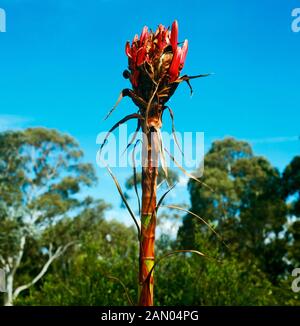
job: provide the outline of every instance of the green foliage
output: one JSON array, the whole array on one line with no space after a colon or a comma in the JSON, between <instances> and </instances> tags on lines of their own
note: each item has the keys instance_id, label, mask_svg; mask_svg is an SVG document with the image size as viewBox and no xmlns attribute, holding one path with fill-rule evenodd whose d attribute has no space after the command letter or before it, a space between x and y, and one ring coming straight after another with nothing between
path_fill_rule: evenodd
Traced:
<instances>
[{"instance_id":1,"label":"green foliage","mask_svg":"<svg viewBox=\"0 0 300 326\"><path fill-rule=\"evenodd\" d=\"M270 283L257 267L244 265L239 263L234 259L227 259L220 263L208 261L200 261L195 257L182 257L180 258L172 259L159 269L157 275L157 282L156 286L160 305L235 305L269 305L276 304L276 298L273 297L272 286ZM167 279L166 275L173 275Z\"/></svg>"},{"instance_id":2,"label":"green foliage","mask_svg":"<svg viewBox=\"0 0 300 326\"><path fill-rule=\"evenodd\" d=\"M296 305L300 304L300 296L291 291L291 285L292 281L291 277L281 282L276 287L271 283L267 276L260 268L258 263L250 260L241 260L238 254L229 252L226 248L218 249L215 243L202 233L198 233L195 238L195 249L199 250L205 253L206 257L200 257L189 254L180 254L162 262L156 269L156 296L158 305L208 305L206 306L223 305ZM162 252L180 248L182 247L179 241L171 241L168 236L164 235L158 242L158 255L162 255Z\"/></svg>"},{"instance_id":3,"label":"green foliage","mask_svg":"<svg viewBox=\"0 0 300 326\"><path fill-rule=\"evenodd\" d=\"M73 232L77 230L78 234L78 245L54 263L51 270L47 275L40 283L39 287L32 288L28 294L18 298L17 304L22 305L129 305L128 300L121 283L110 277L117 277L125 284L128 289L128 294L132 299L136 301L137 293L138 249L135 230L132 228L127 228L121 224L114 221L106 222L103 218L103 206L99 206L94 208L88 208L71 223L77 225L72 229L64 228L64 237L71 237ZM54 233L59 235L59 231ZM59 228L62 226L54 226Z\"/></svg>"},{"instance_id":4,"label":"green foliage","mask_svg":"<svg viewBox=\"0 0 300 326\"><path fill-rule=\"evenodd\" d=\"M0 267L5 268L6 274L13 281L8 283L7 294L5 298L5 304L11 304L17 294L13 289L22 284L30 283L40 271L47 261L53 255L63 248L53 246L57 241L63 246L67 244L66 238L62 237L58 240L54 234L46 240L45 234L49 233L52 227L57 223L64 224L63 218L81 210L88 203L84 200L79 200L77 195L86 187L95 184L96 176L92 165L83 162L83 153L80 149L78 143L70 136L51 129L39 128L31 128L23 131L6 132L0 133ZM29 257L39 262L33 267L29 267L30 273L21 273L27 264L23 262Z\"/></svg>"},{"instance_id":5,"label":"green foliage","mask_svg":"<svg viewBox=\"0 0 300 326\"><path fill-rule=\"evenodd\" d=\"M109 278L112 276L123 282L132 301L136 302L137 294L137 277L138 267L137 263L138 251L134 229L125 227L121 224L113 221L107 222L101 218L85 232L81 239L81 246L59 259L38 287L32 288L30 292L18 298L17 305L129 305L128 300L122 285L117 281ZM155 291L156 305L256 305L299 304L298 297L291 292L289 288L291 283L286 282L282 288L274 287L257 265L239 261L233 257L229 257L220 261L216 259L201 258L187 254L180 254L161 262L155 270L156 282ZM157 250L158 256L176 247L176 241L172 241L164 235L158 242ZM219 255L217 251L212 249L209 254L215 257ZM206 242L203 238L200 242L198 247L205 246Z\"/></svg>"},{"instance_id":6,"label":"green foliage","mask_svg":"<svg viewBox=\"0 0 300 326\"><path fill-rule=\"evenodd\" d=\"M300 266L300 220L299 222L300 214L300 156L296 156L286 168L283 174L283 191L285 196L289 198L289 213L292 219L288 228L289 233L288 242L288 257L291 261L294 266ZM297 217L299 219L294 219L293 217Z\"/></svg>"},{"instance_id":7,"label":"green foliage","mask_svg":"<svg viewBox=\"0 0 300 326\"><path fill-rule=\"evenodd\" d=\"M188 253L181 253L162 260L155 268L155 305L300 305L300 295L291 291L291 270L300 264L299 181L299 157L295 158L281 175L265 158L256 156L248 143L228 138L221 141L216 141L206 155L203 181L213 188L214 192L191 180L188 186L191 198L191 210L212 224L228 245L228 250L206 226L193 216L187 215L176 239L164 234L157 240L156 247L157 258L177 249L194 249L206 253L206 258ZM82 162L83 154L75 140L54 130L38 128L0 134L0 257L13 257L19 249L21 236L26 235L27 240L23 257L15 282L16 286L29 282L41 269L49 253L49 243L55 248L71 242L75 243L63 255L53 262L46 275L36 284L20 294L13 304L20 305L127 305L131 299L136 304L138 295L138 246L135 229L112 220L106 221L103 214L109 206L101 200L89 198L80 199L78 195L85 186L91 186L95 181L95 173L91 166ZM170 171L170 184L176 182L178 175ZM128 190L133 188L133 178L128 178L126 185ZM33 224L27 224L31 217L36 217ZM160 182L164 171L160 170ZM159 221L164 224L165 217ZM137 174L138 184L141 178Z\"/></svg>"},{"instance_id":8,"label":"green foliage","mask_svg":"<svg viewBox=\"0 0 300 326\"><path fill-rule=\"evenodd\" d=\"M288 268L288 264L286 260L287 254L286 241L284 236L286 229L288 207L282 189L282 179L280 173L263 157L254 156L250 145L244 142L237 141L231 138L220 141L216 141L205 157L205 171L203 181L213 188L213 192L191 180L189 186L191 197L191 210L215 225L217 231L227 242L232 252L238 252L238 260L255 262L263 272L267 274L270 280L275 284L283 277ZM178 233L183 246L194 247L197 235L207 235L207 230L199 225L191 216L187 216L182 227ZM215 237L211 237L211 241L216 241Z\"/></svg>"}]
</instances>

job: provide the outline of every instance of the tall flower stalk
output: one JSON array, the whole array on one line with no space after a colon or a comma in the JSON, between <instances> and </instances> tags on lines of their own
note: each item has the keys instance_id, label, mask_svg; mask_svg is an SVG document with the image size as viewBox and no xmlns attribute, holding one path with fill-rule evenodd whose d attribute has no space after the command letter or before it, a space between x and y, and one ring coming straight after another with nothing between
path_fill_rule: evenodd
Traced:
<instances>
[{"instance_id":1,"label":"tall flower stalk","mask_svg":"<svg viewBox=\"0 0 300 326\"><path fill-rule=\"evenodd\" d=\"M173 112L166 104L176 90L179 84L184 81L188 84L191 90L190 79L207 76L208 75L186 76L188 75L179 76L183 68L188 50L188 43L186 39L181 45L178 41L178 23L174 20L171 29L159 24L156 31L149 30L148 27L144 27L140 36L135 35L132 41L126 43L125 50L128 60L128 70L124 71L123 76L131 82L132 89L123 89L116 104L108 114L106 118L112 113L123 97L129 96L138 108L138 112L128 115L113 126L107 135L123 123L132 119L137 119L137 126L135 136L140 129L143 135L142 148L142 201L139 226L133 213L126 202L127 207L136 224L139 234L140 251L139 262L139 306L152 306L154 302L154 280L155 254L155 239L157 204L156 196L158 168L160 160L163 170L167 173L160 130L162 125L162 115L166 109L173 120ZM121 197L126 201L118 184L117 184ZM134 138L129 145L134 143ZM106 139L101 147L105 144Z\"/></svg>"}]
</instances>

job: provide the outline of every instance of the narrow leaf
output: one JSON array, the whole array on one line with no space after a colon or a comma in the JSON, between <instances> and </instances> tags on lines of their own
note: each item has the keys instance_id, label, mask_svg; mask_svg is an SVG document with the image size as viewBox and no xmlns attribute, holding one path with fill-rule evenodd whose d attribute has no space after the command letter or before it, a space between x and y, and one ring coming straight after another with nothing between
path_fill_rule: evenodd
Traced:
<instances>
[{"instance_id":1,"label":"narrow leaf","mask_svg":"<svg viewBox=\"0 0 300 326\"><path fill-rule=\"evenodd\" d=\"M158 89L160 85L160 81L158 81L158 84L157 82L156 87L153 93L152 94L152 95L147 104L147 106L145 114L145 121L147 125L148 123L148 117L150 110L153 100L157 93Z\"/></svg>"},{"instance_id":2,"label":"narrow leaf","mask_svg":"<svg viewBox=\"0 0 300 326\"><path fill-rule=\"evenodd\" d=\"M108 278L118 282L122 287L123 289L129 304L132 306L134 306L134 304L132 300L124 283L118 278L113 276L108 275L104 275Z\"/></svg>"},{"instance_id":3,"label":"narrow leaf","mask_svg":"<svg viewBox=\"0 0 300 326\"><path fill-rule=\"evenodd\" d=\"M184 154L179 144L176 134L175 126L174 121L174 114L171 108L167 106L166 109L167 107L171 118L172 124L172 132L174 140L178 148L183 156L184 156Z\"/></svg>"},{"instance_id":4,"label":"narrow leaf","mask_svg":"<svg viewBox=\"0 0 300 326\"><path fill-rule=\"evenodd\" d=\"M205 254L199 251L195 250L186 250L182 249L184 250L175 250L166 254L159 258L158 258L149 272L148 276L147 277L144 282L146 282L150 277L155 267L163 260L167 258L176 254L185 253L193 253L198 255L202 257L206 257L208 258Z\"/></svg>"},{"instance_id":5,"label":"narrow leaf","mask_svg":"<svg viewBox=\"0 0 300 326\"><path fill-rule=\"evenodd\" d=\"M128 121L129 120L134 119L138 119L142 120L144 119L140 114L134 113L129 115L128 115L116 123L107 133L103 142L100 147L99 154L100 156L102 151L102 150L107 141L108 137L109 137L110 133L120 126L122 124Z\"/></svg>"},{"instance_id":6,"label":"narrow leaf","mask_svg":"<svg viewBox=\"0 0 300 326\"><path fill-rule=\"evenodd\" d=\"M157 191L163 184L164 183L166 182L168 184L166 179L163 179L157 186Z\"/></svg>"},{"instance_id":7,"label":"narrow leaf","mask_svg":"<svg viewBox=\"0 0 300 326\"><path fill-rule=\"evenodd\" d=\"M212 188L205 183L201 181L197 178L191 174L186 171L175 159L168 151L165 147L166 154L167 153L169 155L172 160L182 172L190 178L205 186L213 192L215 192Z\"/></svg>"},{"instance_id":8,"label":"narrow leaf","mask_svg":"<svg viewBox=\"0 0 300 326\"><path fill-rule=\"evenodd\" d=\"M141 122L139 118L136 129L132 137L132 138L129 143L128 143L126 148L123 153L124 154L127 149L132 145L136 138L141 127Z\"/></svg>"},{"instance_id":9,"label":"narrow leaf","mask_svg":"<svg viewBox=\"0 0 300 326\"><path fill-rule=\"evenodd\" d=\"M134 222L137 228L139 240L140 238L140 234L141 234L139 225L133 212L130 207L126 198L123 192L117 179L114 175L111 170L107 165L106 167L115 184L122 199L126 207Z\"/></svg>"},{"instance_id":10,"label":"narrow leaf","mask_svg":"<svg viewBox=\"0 0 300 326\"><path fill-rule=\"evenodd\" d=\"M161 132L159 128L156 129L156 130L159 143L160 160L161 162L162 168L164 172L166 178L168 178L168 173L166 161L164 153L163 139L162 138Z\"/></svg>"},{"instance_id":11,"label":"narrow leaf","mask_svg":"<svg viewBox=\"0 0 300 326\"><path fill-rule=\"evenodd\" d=\"M157 205L156 208L156 212L157 212L163 201L167 195L171 190L175 188L176 184L175 184L171 186L162 196L159 200Z\"/></svg>"},{"instance_id":12,"label":"narrow leaf","mask_svg":"<svg viewBox=\"0 0 300 326\"><path fill-rule=\"evenodd\" d=\"M132 153L133 170L133 174L134 188L137 198L138 202L139 214L140 216L141 208L140 197L139 197L137 185L137 175L136 171L135 156L135 151L138 144L141 140L137 140L134 146Z\"/></svg>"},{"instance_id":13,"label":"narrow leaf","mask_svg":"<svg viewBox=\"0 0 300 326\"><path fill-rule=\"evenodd\" d=\"M191 76L185 75L176 80L175 82L180 83L184 81L187 83L190 89L191 93L191 95L193 94L193 90L191 85L190 82L191 79L201 78L206 77L212 74L199 74L201 75Z\"/></svg>"},{"instance_id":14,"label":"narrow leaf","mask_svg":"<svg viewBox=\"0 0 300 326\"><path fill-rule=\"evenodd\" d=\"M228 247L221 236L220 236L208 222L198 215L188 210L178 206L172 205L161 205L161 207L165 207L167 208L180 210L185 212L197 218L201 221L217 236L228 249L229 249Z\"/></svg>"},{"instance_id":15,"label":"narrow leaf","mask_svg":"<svg viewBox=\"0 0 300 326\"><path fill-rule=\"evenodd\" d=\"M116 108L123 98L123 90L120 94L118 99L116 103L113 107L107 114L104 119L105 120L109 119L108 118Z\"/></svg>"}]
</instances>

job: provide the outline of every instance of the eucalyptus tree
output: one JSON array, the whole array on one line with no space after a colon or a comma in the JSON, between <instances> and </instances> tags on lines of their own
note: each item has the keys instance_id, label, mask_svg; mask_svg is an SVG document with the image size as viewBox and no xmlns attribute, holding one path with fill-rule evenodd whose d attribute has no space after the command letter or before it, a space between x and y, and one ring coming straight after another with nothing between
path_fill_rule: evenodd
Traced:
<instances>
[{"instance_id":1,"label":"eucalyptus tree","mask_svg":"<svg viewBox=\"0 0 300 326\"><path fill-rule=\"evenodd\" d=\"M278 279L286 270L287 264L285 259L287 255L286 244L287 206L285 197L282 191L282 177L279 171L274 167L263 157L255 156L249 143L231 138L214 142L205 157L205 166L203 181L211 187L213 191L190 180L189 187L191 202L191 210L195 212L213 224L218 232L229 246L231 253L235 253L242 261L257 261L261 269L266 272L271 280L276 283ZM183 245L193 247L198 237L203 237L206 232L204 228L196 227L196 221L192 219L190 215L186 215L183 226L178 233Z\"/></svg>"},{"instance_id":2,"label":"eucalyptus tree","mask_svg":"<svg viewBox=\"0 0 300 326\"><path fill-rule=\"evenodd\" d=\"M4 295L4 305L11 305L21 292L31 287L43 277L49 268L53 261L65 253L67 249L75 243L76 239L62 241L59 245L55 245L55 235L48 239L48 244L41 240L43 233L65 217L79 211L84 202L77 196L85 186L91 186L96 179L94 171L91 165L83 162L83 154L77 142L70 136L51 129L39 128L32 128L21 131L8 131L0 134L0 263L5 272L6 284L6 291ZM30 279L26 279L25 284L19 283L23 276L18 274L26 253L33 242L39 245L38 251L43 260L40 270Z\"/></svg>"}]
</instances>

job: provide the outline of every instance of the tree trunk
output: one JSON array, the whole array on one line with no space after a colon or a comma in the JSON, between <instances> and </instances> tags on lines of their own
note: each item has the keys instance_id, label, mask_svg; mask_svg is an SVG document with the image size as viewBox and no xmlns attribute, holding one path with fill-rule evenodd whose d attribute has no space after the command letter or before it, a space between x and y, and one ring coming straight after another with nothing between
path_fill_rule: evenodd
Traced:
<instances>
[{"instance_id":1,"label":"tree trunk","mask_svg":"<svg viewBox=\"0 0 300 326\"><path fill-rule=\"evenodd\" d=\"M4 294L4 306L13 306L13 275L12 273L8 273L6 277L6 292Z\"/></svg>"},{"instance_id":2,"label":"tree trunk","mask_svg":"<svg viewBox=\"0 0 300 326\"><path fill-rule=\"evenodd\" d=\"M158 151L157 147L152 139L155 132L148 131L144 137L142 155L142 160L143 164L142 171L142 198L141 221L140 257L139 286L139 305L144 306L153 306L153 296L154 284L153 269L155 258L155 240L156 218L156 192L158 168Z\"/></svg>"}]
</instances>

